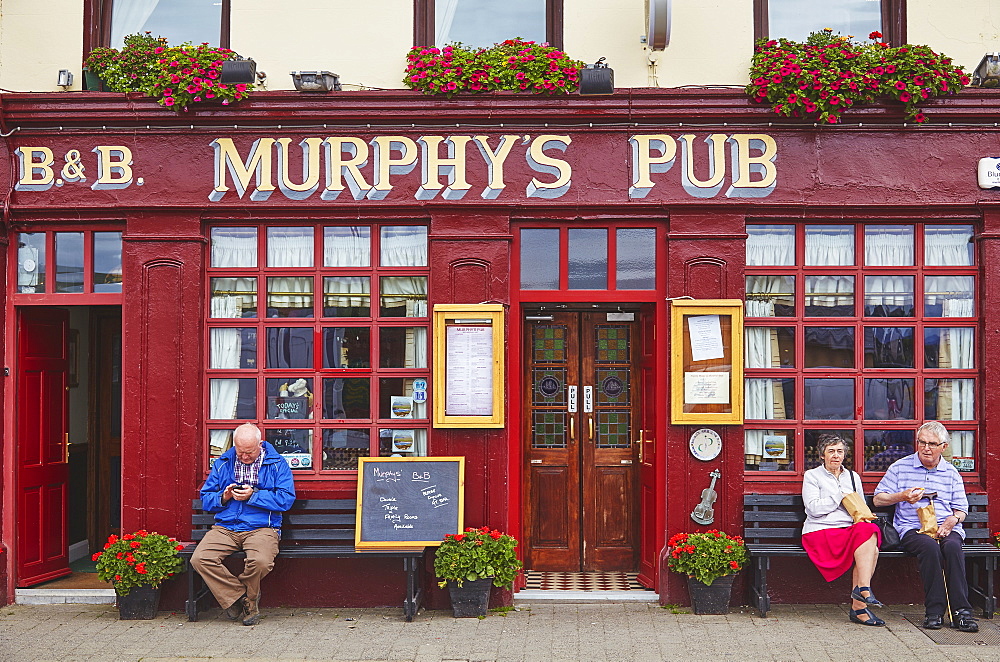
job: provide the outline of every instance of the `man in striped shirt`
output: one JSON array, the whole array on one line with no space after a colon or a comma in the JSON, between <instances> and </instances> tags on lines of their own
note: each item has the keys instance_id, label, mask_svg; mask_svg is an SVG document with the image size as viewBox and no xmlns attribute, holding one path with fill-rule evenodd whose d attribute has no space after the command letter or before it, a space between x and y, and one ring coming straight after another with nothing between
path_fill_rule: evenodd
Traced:
<instances>
[{"instance_id":1,"label":"man in striped shirt","mask_svg":"<svg viewBox=\"0 0 1000 662\"><path fill-rule=\"evenodd\" d=\"M962 477L951 463L942 460L943 451L948 445L949 433L940 422L930 421L920 426L916 434L917 452L897 460L891 465L875 490L873 502L876 506L896 505L893 523L900 535L903 549L916 555L925 593L925 616L923 628L940 630L949 599L953 612L952 623L958 630L978 633L978 624L972 616L962 545L965 535L962 525L969 508ZM916 508L933 503L938 526L935 536L918 533L921 525Z\"/></svg>"}]
</instances>

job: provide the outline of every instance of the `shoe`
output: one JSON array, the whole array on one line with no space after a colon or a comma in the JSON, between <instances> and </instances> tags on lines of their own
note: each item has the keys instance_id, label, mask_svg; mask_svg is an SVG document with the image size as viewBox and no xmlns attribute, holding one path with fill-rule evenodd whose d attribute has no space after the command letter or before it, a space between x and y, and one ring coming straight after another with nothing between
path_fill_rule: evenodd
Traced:
<instances>
[{"instance_id":1,"label":"shoe","mask_svg":"<svg viewBox=\"0 0 1000 662\"><path fill-rule=\"evenodd\" d=\"M970 610L966 609L961 609L954 612L953 626L960 631L965 632L974 633L979 631L979 627L977 621L972 615Z\"/></svg>"},{"instance_id":2,"label":"shoe","mask_svg":"<svg viewBox=\"0 0 1000 662\"><path fill-rule=\"evenodd\" d=\"M866 586L861 588L857 586L852 589L851 596L852 599L866 604L867 606L884 607L884 604L879 601L874 595L870 587ZM862 595L863 592L867 592L868 596L866 597Z\"/></svg>"},{"instance_id":3,"label":"shoe","mask_svg":"<svg viewBox=\"0 0 1000 662\"><path fill-rule=\"evenodd\" d=\"M243 626L252 626L258 624L260 620L259 603L259 594L257 600L247 598L246 602L247 604L245 615L242 621Z\"/></svg>"},{"instance_id":4,"label":"shoe","mask_svg":"<svg viewBox=\"0 0 1000 662\"><path fill-rule=\"evenodd\" d=\"M872 612L868 608L863 609L855 610L851 610L849 615L850 621L856 623L868 626L885 626L885 621L879 618ZM861 615L868 615L868 620L862 620L858 617Z\"/></svg>"},{"instance_id":5,"label":"shoe","mask_svg":"<svg viewBox=\"0 0 1000 662\"><path fill-rule=\"evenodd\" d=\"M229 620L237 620L242 619L245 612L245 603L246 593L228 607L223 611Z\"/></svg>"},{"instance_id":6,"label":"shoe","mask_svg":"<svg viewBox=\"0 0 1000 662\"><path fill-rule=\"evenodd\" d=\"M926 615L922 626L924 629L935 630L941 629L943 625L943 615Z\"/></svg>"}]
</instances>

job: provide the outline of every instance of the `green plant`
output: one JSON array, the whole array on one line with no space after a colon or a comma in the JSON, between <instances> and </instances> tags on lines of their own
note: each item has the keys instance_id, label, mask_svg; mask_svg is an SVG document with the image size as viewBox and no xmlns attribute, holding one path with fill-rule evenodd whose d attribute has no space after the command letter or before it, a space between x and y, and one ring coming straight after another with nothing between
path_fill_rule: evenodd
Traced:
<instances>
[{"instance_id":1,"label":"green plant","mask_svg":"<svg viewBox=\"0 0 1000 662\"><path fill-rule=\"evenodd\" d=\"M670 611L670 613L675 614L687 614L691 612L676 604L668 603L659 607L662 609Z\"/></svg>"},{"instance_id":2,"label":"green plant","mask_svg":"<svg viewBox=\"0 0 1000 662\"><path fill-rule=\"evenodd\" d=\"M564 94L577 90L580 70L584 67L583 62L571 59L563 52L551 46L515 38L479 50L469 50L459 43L447 45L442 50L435 47L411 49L407 56L407 65L403 81L407 87L429 94L453 95L459 92L483 92L497 90L523 91L544 94Z\"/></svg>"},{"instance_id":3,"label":"green plant","mask_svg":"<svg viewBox=\"0 0 1000 662\"><path fill-rule=\"evenodd\" d=\"M121 51L111 48L99 47L91 51L83 64L102 79L109 90L116 92L144 91L151 83L152 75L151 64L156 58L156 52L166 41L162 38L153 38L149 32L127 35Z\"/></svg>"},{"instance_id":4,"label":"green plant","mask_svg":"<svg viewBox=\"0 0 1000 662\"><path fill-rule=\"evenodd\" d=\"M510 588L522 564L516 557L514 549L518 545L516 538L485 526L479 529L467 528L464 533L446 535L442 543L436 551L434 565L436 576L440 579L439 586L444 587L449 580L454 581L461 587L465 580L473 581L483 578L492 577L494 586Z\"/></svg>"},{"instance_id":5,"label":"green plant","mask_svg":"<svg viewBox=\"0 0 1000 662\"><path fill-rule=\"evenodd\" d=\"M127 595L133 587L147 585L157 588L167 578L181 571L184 565L177 552L183 548L175 539L153 532L140 530L135 533L121 536L111 535L106 543L102 552L95 553L92 558L96 562L99 580L112 582L117 595Z\"/></svg>"},{"instance_id":6,"label":"green plant","mask_svg":"<svg viewBox=\"0 0 1000 662\"><path fill-rule=\"evenodd\" d=\"M717 578L738 572L748 559L743 539L739 536L731 536L715 529L704 532L690 533L679 533L670 538L667 545L667 565L672 570L689 576L709 586Z\"/></svg>"},{"instance_id":7,"label":"green plant","mask_svg":"<svg viewBox=\"0 0 1000 662\"><path fill-rule=\"evenodd\" d=\"M928 118L918 109L921 103L936 96L954 94L970 82L961 66L953 64L951 59L924 45L891 46L882 41L882 33L872 32L869 36L871 43L855 44L852 37L836 35L828 28L811 34L804 43L786 39L758 41L750 71L751 82L745 88L748 95L757 102L769 102L777 114L794 117L811 118L821 122L838 123L844 111L855 105L871 103L880 98L903 103L907 119L921 124Z\"/></svg>"}]
</instances>

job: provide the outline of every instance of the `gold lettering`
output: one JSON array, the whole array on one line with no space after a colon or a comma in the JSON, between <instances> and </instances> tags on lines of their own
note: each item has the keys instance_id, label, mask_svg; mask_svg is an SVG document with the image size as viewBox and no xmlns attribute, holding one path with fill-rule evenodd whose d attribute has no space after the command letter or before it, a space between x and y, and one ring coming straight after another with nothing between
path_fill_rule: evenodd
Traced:
<instances>
[{"instance_id":1,"label":"gold lettering","mask_svg":"<svg viewBox=\"0 0 1000 662\"><path fill-rule=\"evenodd\" d=\"M364 199L372 187L361 173L360 168L368 165L369 149L368 143L358 137L328 137L324 142L324 147L326 151L326 188L321 196L323 200L335 200L345 188L345 179L354 199L359 200ZM344 161L343 156L346 151L351 157Z\"/></svg>"},{"instance_id":2,"label":"gold lettering","mask_svg":"<svg viewBox=\"0 0 1000 662\"><path fill-rule=\"evenodd\" d=\"M323 141L319 138L306 138L300 144L303 154L302 160L303 180L301 184L295 184L290 181L288 169L289 163L288 149L291 142L291 138L279 138L277 142L278 146L278 187L287 198L295 200L306 199L316 191L319 185L320 167L320 147Z\"/></svg>"},{"instance_id":3,"label":"gold lettering","mask_svg":"<svg viewBox=\"0 0 1000 662\"><path fill-rule=\"evenodd\" d=\"M676 154L676 141L670 136L662 134L632 136L629 140L632 153L632 181L629 191L630 198L645 198L654 185L650 175L654 172L666 172L672 167ZM659 156L654 156L650 153L653 149L659 151Z\"/></svg>"},{"instance_id":4,"label":"gold lettering","mask_svg":"<svg viewBox=\"0 0 1000 662\"><path fill-rule=\"evenodd\" d=\"M93 152L97 154L97 167L98 175L97 180L92 186L92 190L112 190L126 188L131 185L133 175L131 167L132 161L132 154L129 148L122 146L99 146L94 147Z\"/></svg>"},{"instance_id":5,"label":"gold lettering","mask_svg":"<svg viewBox=\"0 0 1000 662\"><path fill-rule=\"evenodd\" d=\"M533 140L526 156L528 164L537 172L548 174L555 176L557 180L550 182L542 182L536 178L532 179L526 190L527 197L537 197L550 199L562 197L571 185L572 168L569 163L561 159L556 159L545 154L545 149L554 149L565 152L572 140L569 136L547 135L540 135Z\"/></svg>"},{"instance_id":6,"label":"gold lettering","mask_svg":"<svg viewBox=\"0 0 1000 662\"><path fill-rule=\"evenodd\" d=\"M14 189L20 191L42 191L51 188L54 182L54 175L52 167L54 160L52 149L44 147L19 147L15 151L19 159L20 169L20 178Z\"/></svg>"},{"instance_id":7,"label":"gold lettering","mask_svg":"<svg viewBox=\"0 0 1000 662\"><path fill-rule=\"evenodd\" d=\"M488 187L482 191L481 197L485 199L496 199L505 188L504 175L504 163L509 154L519 137L518 135L503 135L495 152L489 146L487 136L475 136L474 140L488 166Z\"/></svg>"},{"instance_id":8,"label":"gold lettering","mask_svg":"<svg viewBox=\"0 0 1000 662\"><path fill-rule=\"evenodd\" d=\"M472 186L466 181L466 145L473 139L469 136L453 136L446 139L440 136L421 136L417 141L421 147L421 160L422 182L415 195L417 199L426 200L433 199L444 188L442 198L450 200L460 200ZM438 151L442 142L447 146L448 157L441 157ZM448 187L443 187L439 178L443 173L448 179Z\"/></svg>"},{"instance_id":9,"label":"gold lettering","mask_svg":"<svg viewBox=\"0 0 1000 662\"><path fill-rule=\"evenodd\" d=\"M250 185L251 176L256 175L256 189L249 198L254 201L267 200L275 189L272 179L272 148L275 142L274 138L259 138L252 145L251 152L246 161L242 161L232 139L228 138L217 138L211 142L215 152L215 188L208 198L213 202L221 199L230 190L226 183L226 169L233 177L233 185L241 199Z\"/></svg>"},{"instance_id":10,"label":"gold lettering","mask_svg":"<svg viewBox=\"0 0 1000 662\"><path fill-rule=\"evenodd\" d=\"M765 134L738 134L730 137L731 149L731 158L733 163L734 181L726 193L727 197L764 197L772 191L776 183L777 173L775 162L777 155L777 145L773 137ZM756 180L751 179L751 174L759 174L760 178ZM750 155L752 149L760 152L757 156Z\"/></svg>"},{"instance_id":11,"label":"gold lettering","mask_svg":"<svg viewBox=\"0 0 1000 662\"><path fill-rule=\"evenodd\" d=\"M372 140L375 175L375 179L372 190L368 194L368 199L384 199L393 188L390 182L390 175L397 174L405 174L411 171L416 164L417 156L417 145L412 139L402 136L379 136ZM400 152L400 156L396 158L391 158L394 150Z\"/></svg>"},{"instance_id":12,"label":"gold lettering","mask_svg":"<svg viewBox=\"0 0 1000 662\"><path fill-rule=\"evenodd\" d=\"M693 151L693 143L696 137L692 134L686 134L679 137L682 150L682 186L687 193L695 197L706 198L715 196L721 188L726 171L724 150L727 136L723 134L711 134L705 139L705 143L711 143L712 147L708 154L710 178L700 181L695 174Z\"/></svg>"}]
</instances>

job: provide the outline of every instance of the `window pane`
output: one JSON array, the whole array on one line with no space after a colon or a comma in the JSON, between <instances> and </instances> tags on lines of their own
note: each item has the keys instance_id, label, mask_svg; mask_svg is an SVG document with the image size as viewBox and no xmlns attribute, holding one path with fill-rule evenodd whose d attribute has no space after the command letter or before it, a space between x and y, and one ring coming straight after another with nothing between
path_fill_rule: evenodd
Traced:
<instances>
[{"instance_id":1,"label":"window pane","mask_svg":"<svg viewBox=\"0 0 1000 662\"><path fill-rule=\"evenodd\" d=\"M865 226L865 265L870 266L914 266L914 226L901 226L897 225L877 226Z\"/></svg>"},{"instance_id":2,"label":"window pane","mask_svg":"<svg viewBox=\"0 0 1000 662\"><path fill-rule=\"evenodd\" d=\"M864 329L865 368L914 368L914 330L910 327L870 327Z\"/></svg>"},{"instance_id":3,"label":"window pane","mask_svg":"<svg viewBox=\"0 0 1000 662\"><path fill-rule=\"evenodd\" d=\"M746 278L746 317L790 317L795 315L795 276L782 276L750 275Z\"/></svg>"},{"instance_id":4,"label":"window pane","mask_svg":"<svg viewBox=\"0 0 1000 662\"><path fill-rule=\"evenodd\" d=\"M863 42L872 31L881 31L881 3L876 0L827 0L822 3L810 3L807 10L800 0L768 0L768 37L774 39L782 37L798 41L804 41L810 33L825 28L831 28L834 32L844 36L853 35Z\"/></svg>"},{"instance_id":5,"label":"window pane","mask_svg":"<svg viewBox=\"0 0 1000 662\"><path fill-rule=\"evenodd\" d=\"M209 419L257 419L256 398L256 379L250 378L229 378L227 379L210 379L210 396L209 400L210 408Z\"/></svg>"},{"instance_id":6,"label":"window pane","mask_svg":"<svg viewBox=\"0 0 1000 662\"><path fill-rule=\"evenodd\" d=\"M850 225L833 226L815 225L807 225L805 231L805 264L809 266L846 266L855 264L855 245L854 226Z\"/></svg>"},{"instance_id":7,"label":"window pane","mask_svg":"<svg viewBox=\"0 0 1000 662\"><path fill-rule=\"evenodd\" d=\"M324 227L324 267L370 267L370 255L371 247L370 228L366 226L358 226L354 227Z\"/></svg>"},{"instance_id":8,"label":"window pane","mask_svg":"<svg viewBox=\"0 0 1000 662\"><path fill-rule=\"evenodd\" d=\"M745 368L771 368L794 367L795 344L795 329L791 327L749 327L744 328L745 338Z\"/></svg>"},{"instance_id":9,"label":"window pane","mask_svg":"<svg viewBox=\"0 0 1000 662\"><path fill-rule=\"evenodd\" d=\"M925 368L936 368L971 369L975 367L974 357L975 353L974 334L974 329L970 327L956 328L936 328L926 327L924 330Z\"/></svg>"},{"instance_id":10,"label":"window pane","mask_svg":"<svg viewBox=\"0 0 1000 662\"><path fill-rule=\"evenodd\" d=\"M379 366L385 368L427 368L427 329L423 327L382 327L379 331Z\"/></svg>"},{"instance_id":11,"label":"window pane","mask_svg":"<svg viewBox=\"0 0 1000 662\"><path fill-rule=\"evenodd\" d=\"M323 368L370 368L370 327L333 327L323 329Z\"/></svg>"},{"instance_id":12,"label":"window pane","mask_svg":"<svg viewBox=\"0 0 1000 662\"><path fill-rule=\"evenodd\" d=\"M822 458L819 453L819 442L825 440L826 435L832 435L842 440L847 451L844 464L853 468L858 465L854 462L854 449L855 431L839 429L804 430L804 470L812 469L822 464Z\"/></svg>"},{"instance_id":13,"label":"window pane","mask_svg":"<svg viewBox=\"0 0 1000 662\"><path fill-rule=\"evenodd\" d=\"M975 279L971 276L924 276L924 316L929 317L971 317L975 315Z\"/></svg>"},{"instance_id":14,"label":"window pane","mask_svg":"<svg viewBox=\"0 0 1000 662\"><path fill-rule=\"evenodd\" d=\"M914 276L865 276L865 306L864 315L876 317L914 317Z\"/></svg>"},{"instance_id":15,"label":"window pane","mask_svg":"<svg viewBox=\"0 0 1000 662\"><path fill-rule=\"evenodd\" d=\"M301 469L312 469L312 430L304 429L265 429L264 434L265 439L273 445L292 470Z\"/></svg>"},{"instance_id":16,"label":"window pane","mask_svg":"<svg viewBox=\"0 0 1000 662\"><path fill-rule=\"evenodd\" d=\"M910 420L915 418L914 379L908 378L865 378L864 383L865 388L864 397L864 418L868 420Z\"/></svg>"},{"instance_id":17,"label":"window pane","mask_svg":"<svg viewBox=\"0 0 1000 662\"><path fill-rule=\"evenodd\" d=\"M655 289L655 264L656 238L654 229L643 229L623 228L617 230L616 267L616 289Z\"/></svg>"},{"instance_id":18,"label":"window pane","mask_svg":"<svg viewBox=\"0 0 1000 662\"><path fill-rule=\"evenodd\" d=\"M824 276L805 276L806 289L805 296L805 317L850 317L855 315L855 276L848 276L828 275Z\"/></svg>"},{"instance_id":19,"label":"window pane","mask_svg":"<svg viewBox=\"0 0 1000 662\"><path fill-rule=\"evenodd\" d=\"M568 254L569 261L568 268L569 289L607 289L608 285L607 275L608 271L607 229L570 229L568 236L569 241Z\"/></svg>"},{"instance_id":20,"label":"window pane","mask_svg":"<svg viewBox=\"0 0 1000 662\"><path fill-rule=\"evenodd\" d=\"M558 229L521 229L520 234L520 251L521 289L559 289L559 271L561 260Z\"/></svg>"},{"instance_id":21,"label":"window pane","mask_svg":"<svg viewBox=\"0 0 1000 662\"><path fill-rule=\"evenodd\" d=\"M426 401L417 402L413 400L413 386L414 378L380 378L379 383L379 418L384 419L396 418L405 419L426 419Z\"/></svg>"},{"instance_id":22,"label":"window pane","mask_svg":"<svg viewBox=\"0 0 1000 662\"><path fill-rule=\"evenodd\" d=\"M54 250L56 270L55 285L54 291L61 293L83 293L84 282L84 249L82 232L56 232Z\"/></svg>"},{"instance_id":23,"label":"window pane","mask_svg":"<svg viewBox=\"0 0 1000 662\"><path fill-rule=\"evenodd\" d=\"M93 237L93 284L94 292L122 292L122 232L94 232Z\"/></svg>"},{"instance_id":24,"label":"window pane","mask_svg":"<svg viewBox=\"0 0 1000 662\"><path fill-rule=\"evenodd\" d=\"M770 420L779 419L795 419L794 379L746 378L745 383L745 418Z\"/></svg>"},{"instance_id":25,"label":"window pane","mask_svg":"<svg viewBox=\"0 0 1000 662\"><path fill-rule=\"evenodd\" d=\"M257 278L211 278L211 318L256 318L257 296Z\"/></svg>"},{"instance_id":26,"label":"window pane","mask_svg":"<svg viewBox=\"0 0 1000 662\"><path fill-rule=\"evenodd\" d=\"M257 327L226 327L224 328L211 328L210 333L210 369L254 369L258 367L256 358L257 340Z\"/></svg>"},{"instance_id":27,"label":"window pane","mask_svg":"<svg viewBox=\"0 0 1000 662\"><path fill-rule=\"evenodd\" d=\"M546 0L507 0L501 3L490 0L435 0L435 44L440 47L450 43L460 42L466 47L483 48L516 36L538 43L546 42Z\"/></svg>"},{"instance_id":28,"label":"window pane","mask_svg":"<svg viewBox=\"0 0 1000 662\"><path fill-rule=\"evenodd\" d=\"M211 229L211 267L257 267L257 227L225 227Z\"/></svg>"},{"instance_id":29,"label":"window pane","mask_svg":"<svg viewBox=\"0 0 1000 662\"><path fill-rule=\"evenodd\" d=\"M805 347L804 368L854 368L855 329L851 327L805 327L804 332L804 343Z\"/></svg>"},{"instance_id":30,"label":"window pane","mask_svg":"<svg viewBox=\"0 0 1000 662\"><path fill-rule=\"evenodd\" d=\"M328 317L371 317L370 304L370 277L364 277L324 277L324 303L323 316Z\"/></svg>"},{"instance_id":31,"label":"window pane","mask_svg":"<svg viewBox=\"0 0 1000 662\"><path fill-rule=\"evenodd\" d=\"M427 429L379 429L379 450L378 455L382 457L395 456L427 456Z\"/></svg>"},{"instance_id":32,"label":"window pane","mask_svg":"<svg viewBox=\"0 0 1000 662\"><path fill-rule=\"evenodd\" d=\"M976 471L975 431L950 431L950 438L949 447L945 449L945 455L951 452L951 460L959 471Z\"/></svg>"},{"instance_id":33,"label":"window pane","mask_svg":"<svg viewBox=\"0 0 1000 662\"><path fill-rule=\"evenodd\" d=\"M273 318L278 317L313 317L313 277L268 277L268 300L267 317Z\"/></svg>"},{"instance_id":34,"label":"window pane","mask_svg":"<svg viewBox=\"0 0 1000 662\"><path fill-rule=\"evenodd\" d=\"M970 266L974 264L973 226L969 225L927 225L925 229L925 264L929 266Z\"/></svg>"},{"instance_id":35,"label":"window pane","mask_svg":"<svg viewBox=\"0 0 1000 662\"><path fill-rule=\"evenodd\" d=\"M314 227L268 227L267 232L267 264L271 267L312 267L314 263Z\"/></svg>"},{"instance_id":36,"label":"window pane","mask_svg":"<svg viewBox=\"0 0 1000 662\"><path fill-rule=\"evenodd\" d=\"M745 470L750 471L793 471L795 467L794 463L795 453L794 443L795 435L794 430L745 430Z\"/></svg>"},{"instance_id":37,"label":"window pane","mask_svg":"<svg viewBox=\"0 0 1000 662\"><path fill-rule=\"evenodd\" d=\"M380 265L390 267L411 267L427 265L427 228L423 226L391 226L381 228L380 257Z\"/></svg>"},{"instance_id":38,"label":"window pane","mask_svg":"<svg viewBox=\"0 0 1000 662\"><path fill-rule=\"evenodd\" d=\"M366 377L323 378L323 419L371 419L370 379Z\"/></svg>"},{"instance_id":39,"label":"window pane","mask_svg":"<svg viewBox=\"0 0 1000 662\"><path fill-rule=\"evenodd\" d=\"M36 233L18 233L18 293L45 293L45 284L46 232Z\"/></svg>"},{"instance_id":40,"label":"window pane","mask_svg":"<svg viewBox=\"0 0 1000 662\"><path fill-rule=\"evenodd\" d=\"M213 46L220 46L222 10L222 3L217 0L175 0L151 3L146 0L115 0L112 9L112 30L110 47L122 48L124 37L133 34L148 32L157 37L165 37L170 44L182 44L186 42L194 44L207 43Z\"/></svg>"},{"instance_id":41,"label":"window pane","mask_svg":"<svg viewBox=\"0 0 1000 662\"><path fill-rule=\"evenodd\" d=\"M864 430L864 471L885 471L894 462L914 452L914 430ZM857 462L854 468L857 472Z\"/></svg>"},{"instance_id":42,"label":"window pane","mask_svg":"<svg viewBox=\"0 0 1000 662\"><path fill-rule=\"evenodd\" d=\"M928 420L972 420L976 419L975 410L975 379L926 379L924 383L924 417Z\"/></svg>"},{"instance_id":43,"label":"window pane","mask_svg":"<svg viewBox=\"0 0 1000 662\"><path fill-rule=\"evenodd\" d=\"M791 225L747 225L746 266L790 266L795 264L795 227Z\"/></svg>"},{"instance_id":44,"label":"window pane","mask_svg":"<svg viewBox=\"0 0 1000 662\"><path fill-rule=\"evenodd\" d=\"M380 303L380 315L384 317L427 317L427 277L419 277L401 276L399 277L384 277L380 279L381 296Z\"/></svg>"},{"instance_id":45,"label":"window pane","mask_svg":"<svg viewBox=\"0 0 1000 662\"><path fill-rule=\"evenodd\" d=\"M266 378L266 388L267 406L266 419L313 419L312 409L313 399L311 378L290 377Z\"/></svg>"},{"instance_id":46,"label":"window pane","mask_svg":"<svg viewBox=\"0 0 1000 662\"><path fill-rule=\"evenodd\" d=\"M854 419L854 405L855 399L853 379L818 378L806 378L804 382L804 419L813 420L843 420Z\"/></svg>"},{"instance_id":47,"label":"window pane","mask_svg":"<svg viewBox=\"0 0 1000 662\"><path fill-rule=\"evenodd\" d=\"M314 331L312 327L269 327L267 331L267 355L266 368L314 368Z\"/></svg>"},{"instance_id":48,"label":"window pane","mask_svg":"<svg viewBox=\"0 0 1000 662\"><path fill-rule=\"evenodd\" d=\"M322 469L327 470L358 470L358 457L370 457L371 433L368 429L325 429L323 433L323 462Z\"/></svg>"}]
</instances>

